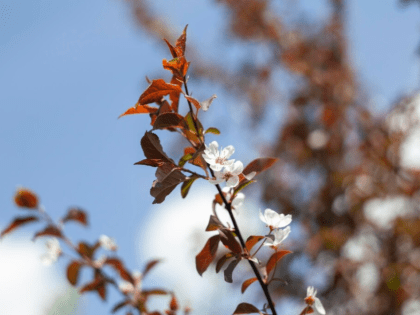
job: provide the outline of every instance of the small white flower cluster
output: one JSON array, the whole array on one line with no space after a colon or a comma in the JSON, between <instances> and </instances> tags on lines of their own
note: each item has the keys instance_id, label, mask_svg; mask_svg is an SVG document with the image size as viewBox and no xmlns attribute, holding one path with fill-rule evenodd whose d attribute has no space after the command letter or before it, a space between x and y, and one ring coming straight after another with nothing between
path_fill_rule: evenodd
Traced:
<instances>
[{"instance_id":1,"label":"small white flower cluster","mask_svg":"<svg viewBox=\"0 0 420 315\"><path fill-rule=\"evenodd\" d=\"M101 247L107 250L114 251L115 251L119 248L118 247L114 239L106 235L101 235L99 238L99 243Z\"/></svg>"},{"instance_id":2,"label":"small white flower cluster","mask_svg":"<svg viewBox=\"0 0 420 315\"><path fill-rule=\"evenodd\" d=\"M47 241L46 240L47 253L42 256L41 259L42 263L47 266L52 265L58 258L62 253L61 247L59 242L57 238L52 238Z\"/></svg>"},{"instance_id":3,"label":"small white flower cluster","mask_svg":"<svg viewBox=\"0 0 420 315\"><path fill-rule=\"evenodd\" d=\"M265 209L264 215L260 210L259 214L259 218L266 224L274 234L274 240L268 236L264 245L267 246L272 246L276 247L280 245L289 235L291 230L289 225L292 221L292 217L290 214L285 216L284 214L280 214L270 209ZM287 226L285 229L280 229L284 227Z\"/></svg>"},{"instance_id":4,"label":"small white flower cluster","mask_svg":"<svg viewBox=\"0 0 420 315\"><path fill-rule=\"evenodd\" d=\"M305 302L309 307L313 307L311 306L314 305L316 310L321 314L326 314L326 312L320 300L316 297L317 291L318 290L315 290L313 286L309 286L307 289L307 297L305 298Z\"/></svg>"},{"instance_id":5,"label":"small white flower cluster","mask_svg":"<svg viewBox=\"0 0 420 315\"><path fill-rule=\"evenodd\" d=\"M122 281L119 285L119 288L122 293L129 295L133 295L133 298L138 295L141 291L142 287L141 285L142 275L140 272L136 271L135 270L132 274L133 280L134 280L134 284L130 282L126 281Z\"/></svg>"},{"instance_id":6,"label":"small white flower cluster","mask_svg":"<svg viewBox=\"0 0 420 315\"><path fill-rule=\"evenodd\" d=\"M235 161L234 159L228 160L228 159L235 151L234 147L230 145L223 149L219 150L217 141L212 141L209 145L204 151L203 157L205 161L209 164L211 169L215 171L215 179L209 179L209 182L213 184L219 184L226 181L226 187L234 187L238 185L239 181L239 176L242 172L244 168L241 161Z\"/></svg>"}]
</instances>

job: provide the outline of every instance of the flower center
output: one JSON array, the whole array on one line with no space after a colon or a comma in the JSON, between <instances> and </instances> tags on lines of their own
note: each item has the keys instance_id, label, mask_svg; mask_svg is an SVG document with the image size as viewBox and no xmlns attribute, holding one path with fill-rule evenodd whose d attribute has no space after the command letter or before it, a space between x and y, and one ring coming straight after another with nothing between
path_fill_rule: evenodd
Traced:
<instances>
[{"instance_id":1,"label":"flower center","mask_svg":"<svg viewBox=\"0 0 420 315\"><path fill-rule=\"evenodd\" d=\"M315 300L312 296L309 296L305 298L305 302L306 304L311 306L312 305L314 304Z\"/></svg>"},{"instance_id":2,"label":"flower center","mask_svg":"<svg viewBox=\"0 0 420 315\"><path fill-rule=\"evenodd\" d=\"M223 165L226 159L224 158L219 157L215 159L215 163Z\"/></svg>"},{"instance_id":3,"label":"flower center","mask_svg":"<svg viewBox=\"0 0 420 315\"><path fill-rule=\"evenodd\" d=\"M226 181L229 180L229 177L230 179L233 175L230 173L225 173L223 177L225 181L226 179Z\"/></svg>"}]
</instances>

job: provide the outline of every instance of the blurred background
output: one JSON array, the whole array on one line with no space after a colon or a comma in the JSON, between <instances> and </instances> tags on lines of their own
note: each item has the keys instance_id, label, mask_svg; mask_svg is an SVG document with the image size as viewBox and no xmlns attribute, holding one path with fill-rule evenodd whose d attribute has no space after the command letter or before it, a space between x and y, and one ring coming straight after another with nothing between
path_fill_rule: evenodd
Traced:
<instances>
[{"instance_id":1,"label":"blurred background","mask_svg":"<svg viewBox=\"0 0 420 315\"><path fill-rule=\"evenodd\" d=\"M268 207L293 216L292 232L285 246L295 252L283 260L277 275L289 284L275 283L271 288L280 314L300 314L308 285L315 286L328 314L420 314L420 171L420 69L419 56L420 30L419 1L270 0L187 0L181 1L105 0L59 2L50 0L24 1L1 0L0 5L0 205L0 230L20 211L13 204L12 198L18 184L34 190L49 213L57 220L71 206L79 206L89 213L89 229L68 223L66 234L75 241L86 240L92 244L102 233L115 238L119 247L118 253L131 270L141 270L148 260L161 257L165 261L153 271L143 286L173 289L183 304L191 306L194 314L231 314L239 302L247 301L262 306L263 296L259 287L255 284L242 296L239 286L249 272L246 268L234 270L234 284L228 284L211 268L200 278L195 269L194 257L206 242L205 229L216 189L207 183L195 183L185 201L177 188L162 205L153 205L149 193L155 169L132 165L144 157L138 141L150 126L147 114L116 118L134 104L147 86L145 77L170 79L170 73L161 69L161 59L171 57L162 37L173 43L188 23L186 58L191 61L189 88L200 101L214 94L218 96L209 111L200 116L204 125L220 128L222 136L207 136L207 142L217 140L221 146L235 145L235 158L247 163L258 156L277 156L280 160L276 166L258 178L259 184L245 189L246 204L237 212L245 233L265 233L257 211ZM64 271L68 261L63 257L53 266L43 267L39 260L45 251L44 240L30 241L36 226L20 229L0 241L0 314L107 314L120 296L111 290L105 304L93 292L81 297L67 282ZM158 132L166 151L176 158L180 157L179 139ZM168 301L163 298L152 302L159 308ZM187 111L185 101L181 106L181 114ZM82 280L88 280L89 274L82 274Z\"/></svg>"}]
</instances>

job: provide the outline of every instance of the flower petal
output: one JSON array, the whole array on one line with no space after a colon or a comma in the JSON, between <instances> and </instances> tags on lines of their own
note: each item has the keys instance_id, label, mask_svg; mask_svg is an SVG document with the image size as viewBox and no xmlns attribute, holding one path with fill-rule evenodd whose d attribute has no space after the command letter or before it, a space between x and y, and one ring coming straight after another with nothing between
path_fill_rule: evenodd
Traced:
<instances>
[{"instance_id":1,"label":"flower petal","mask_svg":"<svg viewBox=\"0 0 420 315\"><path fill-rule=\"evenodd\" d=\"M239 176L235 175L232 176L227 180L226 185L228 187L234 187L238 185L239 181Z\"/></svg>"},{"instance_id":2,"label":"flower petal","mask_svg":"<svg viewBox=\"0 0 420 315\"><path fill-rule=\"evenodd\" d=\"M277 223L280 222L279 214L273 210L272 210L268 208L268 209L265 210L264 215L266 221L265 222L269 225L274 227L275 228L277 227Z\"/></svg>"},{"instance_id":3,"label":"flower petal","mask_svg":"<svg viewBox=\"0 0 420 315\"><path fill-rule=\"evenodd\" d=\"M214 163L215 162L213 161L212 161L213 163L212 163L207 162L210 164L210 168L215 171L221 171L223 167L223 165L218 163Z\"/></svg>"},{"instance_id":4,"label":"flower petal","mask_svg":"<svg viewBox=\"0 0 420 315\"><path fill-rule=\"evenodd\" d=\"M246 175L244 173L245 178L250 181L251 180L255 177L257 173L255 171L253 172L252 172Z\"/></svg>"},{"instance_id":5,"label":"flower petal","mask_svg":"<svg viewBox=\"0 0 420 315\"><path fill-rule=\"evenodd\" d=\"M235 208L239 207L243 204L245 196L244 194L239 192L235 197L232 202L232 206Z\"/></svg>"},{"instance_id":6,"label":"flower petal","mask_svg":"<svg viewBox=\"0 0 420 315\"><path fill-rule=\"evenodd\" d=\"M313 295L314 287L312 286L308 286L307 291L307 297L312 296Z\"/></svg>"},{"instance_id":7,"label":"flower petal","mask_svg":"<svg viewBox=\"0 0 420 315\"><path fill-rule=\"evenodd\" d=\"M259 211L259 216L260 220L267 224L267 222L265 218L265 217L261 211L261 208Z\"/></svg>"},{"instance_id":8,"label":"flower petal","mask_svg":"<svg viewBox=\"0 0 420 315\"><path fill-rule=\"evenodd\" d=\"M208 179L208 181L212 184L219 184L223 182L224 180L221 178L218 178L214 179Z\"/></svg>"},{"instance_id":9,"label":"flower petal","mask_svg":"<svg viewBox=\"0 0 420 315\"><path fill-rule=\"evenodd\" d=\"M242 173L243 169L243 163L240 161L236 161L229 167L230 169L230 173L233 175L238 175ZM226 168L228 167L227 165Z\"/></svg>"},{"instance_id":10,"label":"flower petal","mask_svg":"<svg viewBox=\"0 0 420 315\"><path fill-rule=\"evenodd\" d=\"M214 164L215 158L210 156L206 154L203 154L202 156L205 161L211 165Z\"/></svg>"},{"instance_id":11,"label":"flower petal","mask_svg":"<svg viewBox=\"0 0 420 315\"><path fill-rule=\"evenodd\" d=\"M320 300L318 299L320 298L315 298L315 307L320 314L326 314L326 312Z\"/></svg>"},{"instance_id":12,"label":"flower petal","mask_svg":"<svg viewBox=\"0 0 420 315\"><path fill-rule=\"evenodd\" d=\"M277 227L282 228L280 227L284 227L290 224L292 220L292 216L290 214L285 216L284 214L280 214L279 217L279 221Z\"/></svg>"},{"instance_id":13,"label":"flower petal","mask_svg":"<svg viewBox=\"0 0 420 315\"><path fill-rule=\"evenodd\" d=\"M222 150L220 157L223 158L227 159L228 158L232 155L235 151L234 147L231 145L228 146Z\"/></svg>"},{"instance_id":14,"label":"flower petal","mask_svg":"<svg viewBox=\"0 0 420 315\"><path fill-rule=\"evenodd\" d=\"M225 166L229 166L233 164L235 160L236 159L232 159L230 160L226 160L224 163Z\"/></svg>"}]
</instances>

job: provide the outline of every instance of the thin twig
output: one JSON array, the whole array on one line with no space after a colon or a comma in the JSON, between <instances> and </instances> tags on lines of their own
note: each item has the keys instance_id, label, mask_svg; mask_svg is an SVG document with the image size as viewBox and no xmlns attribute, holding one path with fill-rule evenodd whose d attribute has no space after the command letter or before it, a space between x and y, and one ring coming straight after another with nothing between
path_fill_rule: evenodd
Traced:
<instances>
[{"instance_id":1,"label":"thin twig","mask_svg":"<svg viewBox=\"0 0 420 315\"><path fill-rule=\"evenodd\" d=\"M230 203L226 199L219 185L216 183L216 187L222 199L226 209L229 214L235 229L235 232L239 239L241 244L242 248L245 248L245 243L243 238L240 232L239 227L233 214L232 208ZM264 282L254 262L250 260L248 261L256 276L261 286L266 297L271 310L273 315L277 315L274 305L267 286ZM192 106L189 100L187 100L189 107L197 133L199 132L198 127L195 119L194 118L193 113ZM186 94L189 95L187 83L184 76L184 83ZM212 177L215 177L213 170L210 168L207 162L207 166L211 173ZM200 140L201 141L200 137L198 137Z\"/></svg>"}]
</instances>

